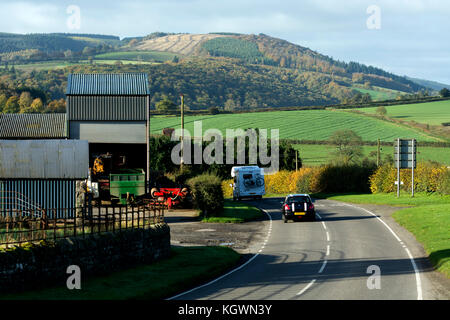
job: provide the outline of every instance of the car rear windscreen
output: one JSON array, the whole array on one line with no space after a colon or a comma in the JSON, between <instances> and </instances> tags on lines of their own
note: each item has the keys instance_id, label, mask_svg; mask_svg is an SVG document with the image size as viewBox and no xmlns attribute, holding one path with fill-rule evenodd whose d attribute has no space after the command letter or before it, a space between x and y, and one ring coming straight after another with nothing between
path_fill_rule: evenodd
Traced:
<instances>
[{"instance_id":1,"label":"car rear windscreen","mask_svg":"<svg viewBox=\"0 0 450 320\"><path fill-rule=\"evenodd\" d=\"M305 203L305 202L309 204L310 203L310 199L308 197L300 196L298 197L292 197L288 198L288 203L294 203L298 204L297 203L301 204Z\"/></svg>"}]
</instances>

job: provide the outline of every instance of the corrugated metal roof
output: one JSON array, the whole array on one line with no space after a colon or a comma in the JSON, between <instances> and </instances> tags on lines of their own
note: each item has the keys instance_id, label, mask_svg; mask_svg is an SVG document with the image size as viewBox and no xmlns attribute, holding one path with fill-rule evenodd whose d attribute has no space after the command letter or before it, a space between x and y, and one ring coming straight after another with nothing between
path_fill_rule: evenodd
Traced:
<instances>
[{"instance_id":1,"label":"corrugated metal roof","mask_svg":"<svg viewBox=\"0 0 450 320\"><path fill-rule=\"evenodd\" d=\"M66 93L66 95L150 95L149 83L147 74L143 73L124 73L120 74L70 74L68 78L68 83Z\"/></svg>"},{"instance_id":2,"label":"corrugated metal roof","mask_svg":"<svg viewBox=\"0 0 450 320\"><path fill-rule=\"evenodd\" d=\"M88 141L82 140L0 140L0 179L86 179L89 168L89 146Z\"/></svg>"},{"instance_id":3,"label":"corrugated metal roof","mask_svg":"<svg viewBox=\"0 0 450 320\"><path fill-rule=\"evenodd\" d=\"M20 139L39 138L66 138L66 114L60 113L58 114L0 114L0 139L9 139L16 138Z\"/></svg>"}]
</instances>

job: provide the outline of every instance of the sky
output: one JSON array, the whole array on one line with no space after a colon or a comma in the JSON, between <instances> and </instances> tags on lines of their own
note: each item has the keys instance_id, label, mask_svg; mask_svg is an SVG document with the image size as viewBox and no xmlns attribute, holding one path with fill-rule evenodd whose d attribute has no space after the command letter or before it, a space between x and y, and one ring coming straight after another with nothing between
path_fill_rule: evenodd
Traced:
<instances>
[{"instance_id":1,"label":"sky","mask_svg":"<svg viewBox=\"0 0 450 320\"><path fill-rule=\"evenodd\" d=\"M122 37L143 36L155 31L185 33L231 32L250 34L262 33L289 41L342 61L354 61L382 68L390 72L450 84L450 1L446 0L260 0L132 0L125 1L86 0L0 0L0 32L21 33L47 33L54 32L108 34Z\"/></svg>"}]
</instances>

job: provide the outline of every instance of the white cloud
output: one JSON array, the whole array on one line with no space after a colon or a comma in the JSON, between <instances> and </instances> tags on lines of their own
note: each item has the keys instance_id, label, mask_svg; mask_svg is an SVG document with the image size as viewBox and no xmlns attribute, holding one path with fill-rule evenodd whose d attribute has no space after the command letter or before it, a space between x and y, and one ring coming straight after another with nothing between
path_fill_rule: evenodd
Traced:
<instances>
[{"instance_id":1,"label":"white cloud","mask_svg":"<svg viewBox=\"0 0 450 320\"><path fill-rule=\"evenodd\" d=\"M45 3L41 4L37 4L30 2L2 2L0 5L0 27L3 32L32 33L47 32L59 27L60 29L60 20L59 15L61 11L61 8L53 4Z\"/></svg>"}]
</instances>

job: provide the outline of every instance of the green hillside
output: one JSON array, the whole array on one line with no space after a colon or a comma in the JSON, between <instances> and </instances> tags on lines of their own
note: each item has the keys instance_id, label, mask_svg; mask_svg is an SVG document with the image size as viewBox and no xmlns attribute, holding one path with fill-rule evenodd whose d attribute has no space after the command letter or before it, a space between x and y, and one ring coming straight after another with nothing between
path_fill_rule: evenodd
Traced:
<instances>
[{"instance_id":1,"label":"green hillside","mask_svg":"<svg viewBox=\"0 0 450 320\"><path fill-rule=\"evenodd\" d=\"M328 140L335 131L343 129L351 129L361 136L364 141L375 141L380 138L383 141L392 141L397 138L402 137L415 138L421 141L437 141L437 139L426 135L416 130L403 126L398 125L361 115L344 112L325 110L305 110L303 111L283 111L219 115L211 116L191 116L185 117L185 127L193 133L193 129L194 121L202 121L203 131L211 128L220 129L225 136L226 129L249 128L272 129L279 129L280 138L285 139L308 140L314 140L323 141ZM153 117L151 120L151 127L152 133L161 133L162 129L170 127L177 128L180 126L180 117Z\"/></svg>"},{"instance_id":2,"label":"green hillside","mask_svg":"<svg viewBox=\"0 0 450 320\"><path fill-rule=\"evenodd\" d=\"M387 116L391 118L409 121L415 121L421 123L433 125L439 125L450 122L450 100L444 100L446 101L441 101L426 103L412 104L389 106L385 107L387 111ZM376 106L371 108L361 108L360 111L373 114L376 113Z\"/></svg>"}]
</instances>

